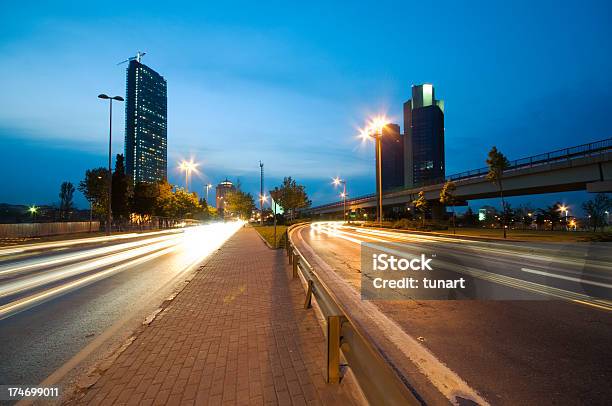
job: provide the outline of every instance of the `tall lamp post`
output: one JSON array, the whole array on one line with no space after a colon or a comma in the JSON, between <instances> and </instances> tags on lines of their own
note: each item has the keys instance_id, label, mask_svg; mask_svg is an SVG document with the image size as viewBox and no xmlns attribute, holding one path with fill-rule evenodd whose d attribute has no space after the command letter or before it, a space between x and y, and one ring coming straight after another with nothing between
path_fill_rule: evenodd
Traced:
<instances>
[{"instance_id":1,"label":"tall lamp post","mask_svg":"<svg viewBox=\"0 0 612 406\"><path fill-rule=\"evenodd\" d=\"M333 179L333 183L335 187L341 184L343 185L343 191L340 196L343 198L343 221L346 222L346 199L347 195L346 188L346 180L341 179L337 177Z\"/></svg>"},{"instance_id":2,"label":"tall lamp post","mask_svg":"<svg viewBox=\"0 0 612 406\"><path fill-rule=\"evenodd\" d=\"M185 172L185 190L188 194L189 190L189 184L191 176L192 171L195 171L198 164L193 162L193 160L189 160L191 161L182 161L180 164L179 168L180 170Z\"/></svg>"},{"instance_id":3,"label":"tall lamp post","mask_svg":"<svg viewBox=\"0 0 612 406\"><path fill-rule=\"evenodd\" d=\"M263 225L264 221L263 207L264 205L267 201L267 195L263 194L261 194L260 197L259 202L260 200L260 225Z\"/></svg>"},{"instance_id":4,"label":"tall lamp post","mask_svg":"<svg viewBox=\"0 0 612 406\"><path fill-rule=\"evenodd\" d=\"M377 205L377 222L382 226L383 215L382 192L382 140L383 130L386 125L389 124L389 120L383 115L372 118L365 130L362 131L360 135L362 139L374 138L375 142L376 164L376 183Z\"/></svg>"},{"instance_id":5,"label":"tall lamp post","mask_svg":"<svg viewBox=\"0 0 612 406\"><path fill-rule=\"evenodd\" d=\"M106 235L111 235L111 209L112 187L112 101L125 101L121 96L117 96L111 97L105 94L101 94L97 97L105 100L109 100L109 145L108 152L109 150L108 159L108 191L107 214Z\"/></svg>"},{"instance_id":6,"label":"tall lamp post","mask_svg":"<svg viewBox=\"0 0 612 406\"><path fill-rule=\"evenodd\" d=\"M561 213L565 212L565 223L566 231L568 228L568 223L569 211L569 207L564 205L561 205L559 209Z\"/></svg>"},{"instance_id":7,"label":"tall lamp post","mask_svg":"<svg viewBox=\"0 0 612 406\"><path fill-rule=\"evenodd\" d=\"M211 185L210 183L206 185L206 201L208 205L209 201L208 203L209 196L209 191L212 186L212 183Z\"/></svg>"}]
</instances>

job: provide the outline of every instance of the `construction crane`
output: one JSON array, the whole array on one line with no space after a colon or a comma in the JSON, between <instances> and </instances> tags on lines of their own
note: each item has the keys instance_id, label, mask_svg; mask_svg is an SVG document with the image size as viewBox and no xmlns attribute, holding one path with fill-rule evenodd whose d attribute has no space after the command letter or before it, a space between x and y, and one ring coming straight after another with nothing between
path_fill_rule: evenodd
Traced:
<instances>
[{"instance_id":1,"label":"construction crane","mask_svg":"<svg viewBox=\"0 0 612 406\"><path fill-rule=\"evenodd\" d=\"M147 52L143 52L137 51L137 52L136 56L131 57L117 64L118 65L135 60L139 63L140 63L142 58L146 53Z\"/></svg>"}]
</instances>

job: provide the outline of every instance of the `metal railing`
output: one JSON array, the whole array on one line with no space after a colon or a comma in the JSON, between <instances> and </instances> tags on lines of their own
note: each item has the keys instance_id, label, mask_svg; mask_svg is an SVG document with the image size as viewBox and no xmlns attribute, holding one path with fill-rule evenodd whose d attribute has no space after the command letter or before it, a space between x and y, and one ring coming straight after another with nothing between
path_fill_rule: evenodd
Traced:
<instances>
[{"instance_id":1,"label":"metal railing","mask_svg":"<svg viewBox=\"0 0 612 406\"><path fill-rule=\"evenodd\" d=\"M562 149L557 150L511 161L509 167L503 172L508 173L517 170L551 164L557 162L566 161L579 158L595 156L612 151L612 138L608 138L603 140ZM489 171L489 167L483 167L445 176L444 178L433 179L426 182L422 182L410 189L415 189L420 187L437 185L449 181L465 180L485 177ZM377 194L368 194L351 199L346 201L346 204L358 204L375 198ZM340 201L314 207L307 210L311 211L340 206L344 203ZM384 192L386 194L397 192L404 190L402 187L397 189Z\"/></svg>"},{"instance_id":2,"label":"metal railing","mask_svg":"<svg viewBox=\"0 0 612 406\"><path fill-rule=\"evenodd\" d=\"M327 383L339 383L341 379L341 352L358 382L365 396L370 404L401 405L421 405L422 403L407 386L402 379L385 359L381 352L376 348L342 308L331 291L292 241L290 235L293 230L303 224L297 224L287 229L286 252L292 267L293 278L302 277L306 284L306 297L304 305L306 309L312 307L312 296L316 299L317 304L326 321L327 338L326 377Z\"/></svg>"}]
</instances>

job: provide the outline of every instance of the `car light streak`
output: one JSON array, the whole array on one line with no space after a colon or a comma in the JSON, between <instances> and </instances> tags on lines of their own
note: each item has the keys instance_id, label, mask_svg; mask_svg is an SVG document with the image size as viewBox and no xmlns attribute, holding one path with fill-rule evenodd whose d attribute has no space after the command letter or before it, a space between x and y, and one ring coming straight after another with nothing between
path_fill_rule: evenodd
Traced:
<instances>
[{"instance_id":1,"label":"car light streak","mask_svg":"<svg viewBox=\"0 0 612 406\"><path fill-rule=\"evenodd\" d=\"M75 245L86 244L101 242L105 242L132 238L162 234L174 234L183 232L183 229L174 229L170 230L142 233L133 233L99 237L93 237L60 241L48 243L39 243L23 245L13 246L9 248L0 249L0 256L27 252L30 251L50 249L52 248L67 247Z\"/></svg>"},{"instance_id":2,"label":"car light streak","mask_svg":"<svg viewBox=\"0 0 612 406\"><path fill-rule=\"evenodd\" d=\"M225 243L244 223L238 222L216 223L188 228L178 231L152 233L149 235L169 234L114 246L90 249L49 259L41 258L3 267L0 274L7 277L0 285L0 298L15 296L15 300L0 306L0 320L11 316L69 292L109 277L123 271L133 269L138 270L138 266L168 254L172 254L169 264L174 272L178 275L191 269L207 256ZM69 261L77 262L57 267ZM38 271L20 274L23 271ZM62 246L59 242L53 247ZM107 238L95 238L100 241ZM82 239L89 242L93 239ZM42 289L33 292L32 289Z\"/></svg>"},{"instance_id":3,"label":"car light streak","mask_svg":"<svg viewBox=\"0 0 612 406\"><path fill-rule=\"evenodd\" d=\"M131 249L140 246L148 245L160 241L172 239L177 239L176 235L164 236L115 245L109 247L97 248L78 253L62 254L57 256L52 259L31 259L21 262L21 265L16 266L12 265L0 267L0 276L4 276L25 271L31 271L51 266L73 261L96 257L115 252Z\"/></svg>"},{"instance_id":4,"label":"car light streak","mask_svg":"<svg viewBox=\"0 0 612 406\"><path fill-rule=\"evenodd\" d=\"M605 310L612 311L612 302L608 300L595 298L584 294L558 288L504 275L445 261L438 257L435 263L442 268L491 282L525 291L591 306ZM375 246L382 251L401 256L407 253L400 249L412 248L419 248L408 244L379 237L391 237L401 241L403 236L397 236L397 234L378 230L367 230L367 233L350 236L351 233L339 230L339 223L316 223L311 226L315 232L321 232L330 236L344 239L359 244L367 241L363 239L384 243L398 247L398 251L384 246ZM570 281L588 283L597 286L609 287L608 284L554 274L549 275ZM505 254L526 258L523 253L506 253ZM611 269L608 265L605 269ZM530 273L543 272L536 271Z\"/></svg>"},{"instance_id":5,"label":"car light streak","mask_svg":"<svg viewBox=\"0 0 612 406\"><path fill-rule=\"evenodd\" d=\"M0 298L9 296L41 286L97 269L140 256L175 245L180 241L175 240L164 241L151 245L130 250L120 253L81 263L65 267L38 275L18 279L0 286Z\"/></svg>"}]
</instances>

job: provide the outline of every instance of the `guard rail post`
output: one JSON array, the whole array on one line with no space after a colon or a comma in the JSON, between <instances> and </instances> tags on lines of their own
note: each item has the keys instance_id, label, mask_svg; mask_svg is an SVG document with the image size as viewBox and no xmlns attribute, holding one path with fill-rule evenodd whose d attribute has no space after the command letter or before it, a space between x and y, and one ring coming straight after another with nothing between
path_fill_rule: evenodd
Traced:
<instances>
[{"instance_id":1,"label":"guard rail post","mask_svg":"<svg viewBox=\"0 0 612 406\"><path fill-rule=\"evenodd\" d=\"M327 317L327 375L326 377L327 383L339 383L340 379L340 356L341 334L341 325L343 317L339 315L332 315Z\"/></svg>"},{"instance_id":2,"label":"guard rail post","mask_svg":"<svg viewBox=\"0 0 612 406\"><path fill-rule=\"evenodd\" d=\"M292 255L293 256L292 265L292 269L293 273L292 276L294 279L298 277L298 272L299 256L298 254L294 252Z\"/></svg>"},{"instance_id":3,"label":"guard rail post","mask_svg":"<svg viewBox=\"0 0 612 406\"><path fill-rule=\"evenodd\" d=\"M307 289L305 303L303 308L308 309L312 307L312 303L311 298L312 300L313 286L313 281L309 279L307 283Z\"/></svg>"}]
</instances>

